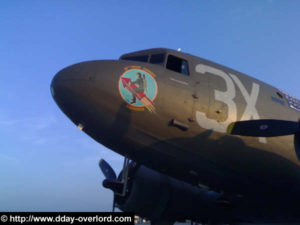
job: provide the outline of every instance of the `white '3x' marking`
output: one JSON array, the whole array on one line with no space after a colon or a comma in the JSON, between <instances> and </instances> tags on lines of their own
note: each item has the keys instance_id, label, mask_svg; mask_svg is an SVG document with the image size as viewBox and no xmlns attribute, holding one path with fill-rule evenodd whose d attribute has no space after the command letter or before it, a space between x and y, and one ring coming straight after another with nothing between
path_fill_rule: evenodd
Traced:
<instances>
[{"instance_id":1,"label":"white '3x' marking","mask_svg":"<svg viewBox=\"0 0 300 225\"><path fill-rule=\"evenodd\" d=\"M196 110L196 119L198 124L202 127L206 129L212 129L218 132L225 133L229 124L233 122L237 121L237 109L236 104L233 99L235 98L236 94L235 86L234 86L233 80L239 88L247 104L244 112L240 120L260 119L259 115L256 108L256 103L258 98L260 86L254 82L252 85L252 89L250 95L240 80L236 75L230 74L229 75L223 71L216 68L201 64L200 64L195 67L195 71L203 74L208 72L214 75L216 75L224 79L227 88L226 92L217 90L214 91L215 99L224 103L228 106L228 118L223 122L218 122L215 120L207 118L205 114ZM259 142L266 143L266 138L259 138Z\"/></svg>"}]
</instances>

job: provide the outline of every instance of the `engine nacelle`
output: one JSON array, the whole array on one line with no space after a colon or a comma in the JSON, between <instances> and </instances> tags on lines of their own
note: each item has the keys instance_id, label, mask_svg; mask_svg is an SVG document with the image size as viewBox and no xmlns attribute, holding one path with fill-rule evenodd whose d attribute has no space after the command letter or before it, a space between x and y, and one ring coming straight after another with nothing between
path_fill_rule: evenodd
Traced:
<instances>
[{"instance_id":1,"label":"engine nacelle","mask_svg":"<svg viewBox=\"0 0 300 225\"><path fill-rule=\"evenodd\" d=\"M115 200L117 207L124 211L133 212L152 221L166 219L164 220L182 221L188 219L196 221L200 218L203 222L209 218L223 217L223 221L225 215L216 215L217 211L220 211L220 200L221 194L188 184L143 166L135 167L131 165L129 175L127 192L125 197L115 194Z\"/></svg>"}]
</instances>

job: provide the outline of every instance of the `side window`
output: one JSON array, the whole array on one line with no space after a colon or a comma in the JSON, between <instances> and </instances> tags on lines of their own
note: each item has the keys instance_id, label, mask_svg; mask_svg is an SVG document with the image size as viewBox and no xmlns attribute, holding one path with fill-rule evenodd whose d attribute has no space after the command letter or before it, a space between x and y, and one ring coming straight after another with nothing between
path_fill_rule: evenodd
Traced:
<instances>
[{"instance_id":1,"label":"side window","mask_svg":"<svg viewBox=\"0 0 300 225\"><path fill-rule=\"evenodd\" d=\"M163 54L152 54L150 59L150 63L155 64L162 64L164 63L165 55Z\"/></svg>"},{"instance_id":2,"label":"side window","mask_svg":"<svg viewBox=\"0 0 300 225\"><path fill-rule=\"evenodd\" d=\"M181 73L185 75L189 75L188 62L186 60L176 57L172 55L169 55L168 58L166 67L167 69L175 71Z\"/></svg>"},{"instance_id":3,"label":"side window","mask_svg":"<svg viewBox=\"0 0 300 225\"><path fill-rule=\"evenodd\" d=\"M283 95L288 103L289 107L294 109L298 111L300 111L300 100L286 93L282 92L279 94L283 94Z\"/></svg>"}]
</instances>

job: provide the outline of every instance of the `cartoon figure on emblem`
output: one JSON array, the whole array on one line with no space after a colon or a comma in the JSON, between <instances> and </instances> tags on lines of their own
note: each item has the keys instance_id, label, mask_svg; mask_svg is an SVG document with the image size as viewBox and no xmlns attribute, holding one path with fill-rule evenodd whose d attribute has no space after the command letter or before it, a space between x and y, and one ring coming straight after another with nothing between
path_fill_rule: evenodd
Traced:
<instances>
[{"instance_id":1,"label":"cartoon figure on emblem","mask_svg":"<svg viewBox=\"0 0 300 225\"><path fill-rule=\"evenodd\" d=\"M139 72L137 72L137 79L134 81L129 81L129 85L136 85L136 88L131 92L132 96L132 100L130 104L132 104L136 103L136 98L137 94L143 94L145 93L147 89L147 85L145 77L145 75L144 73L142 78L142 74Z\"/></svg>"}]
</instances>

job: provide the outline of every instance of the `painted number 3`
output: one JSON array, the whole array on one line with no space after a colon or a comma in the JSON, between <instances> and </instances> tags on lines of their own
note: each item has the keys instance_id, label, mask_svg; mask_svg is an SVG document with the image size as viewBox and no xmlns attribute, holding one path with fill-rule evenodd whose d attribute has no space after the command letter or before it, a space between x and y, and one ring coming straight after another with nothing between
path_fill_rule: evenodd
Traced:
<instances>
[{"instance_id":1,"label":"painted number 3","mask_svg":"<svg viewBox=\"0 0 300 225\"><path fill-rule=\"evenodd\" d=\"M240 120L260 119L259 115L256 108L256 103L258 98L260 86L256 83L252 83L252 88L250 94L240 80L236 75L230 73L228 74L223 71L216 68L212 67L202 64L198 64L195 68L196 72L204 74L209 73L218 76L224 80L226 85L227 90L223 91L215 90L214 93L215 100L225 103L228 107L228 116L226 120L222 122L217 122L216 120L210 119L206 117L205 113L196 110L196 119L199 126L206 129L211 129L222 133L226 133L227 128L230 123L237 121L237 108L236 104L233 99L236 97L236 91L234 83L238 86L247 104L244 112ZM259 142L266 143L266 138L259 138Z\"/></svg>"}]
</instances>

